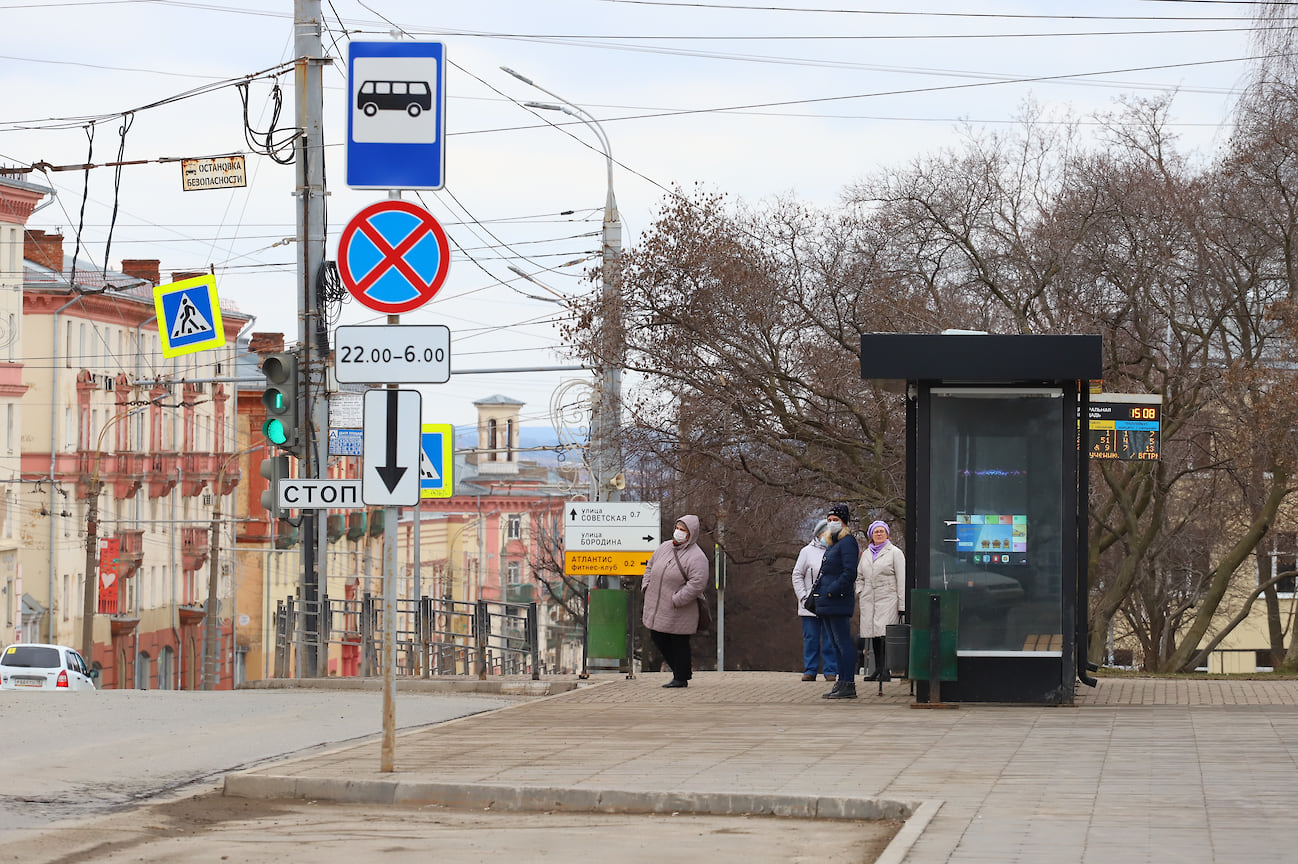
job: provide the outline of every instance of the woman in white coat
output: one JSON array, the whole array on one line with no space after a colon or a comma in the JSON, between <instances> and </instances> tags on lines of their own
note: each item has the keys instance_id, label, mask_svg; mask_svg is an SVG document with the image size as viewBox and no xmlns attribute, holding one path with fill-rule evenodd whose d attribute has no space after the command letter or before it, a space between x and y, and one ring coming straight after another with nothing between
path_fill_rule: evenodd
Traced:
<instances>
[{"instance_id":1,"label":"woman in white coat","mask_svg":"<svg viewBox=\"0 0 1298 864\"><path fill-rule=\"evenodd\" d=\"M803 681L816 681L817 671L823 669L825 681L836 681L837 671L837 659L827 631L819 617L805 608L803 602L812 589L820 570L827 546L824 537L829 522L822 518L815 527L811 539L801 550L792 573L792 584L798 604L798 612L803 638Z\"/></svg>"},{"instance_id":2,"label":"woman in white coat","mask_svg":"<svg viewBox=\"0 0 1298 864\"><path fill-rule=\"evenodd\" d=\"M861 554L857 569L856 593L860 609L860 637L869 640L874 658L875 674L863 680L889 681L890 676L884 662L886 627L899 621L900 614L905 612L905 593L906 583L904 554L889 540L890 532L885 521L872 522L867 531L869 545Z\"/></svg>"}]
</instances>

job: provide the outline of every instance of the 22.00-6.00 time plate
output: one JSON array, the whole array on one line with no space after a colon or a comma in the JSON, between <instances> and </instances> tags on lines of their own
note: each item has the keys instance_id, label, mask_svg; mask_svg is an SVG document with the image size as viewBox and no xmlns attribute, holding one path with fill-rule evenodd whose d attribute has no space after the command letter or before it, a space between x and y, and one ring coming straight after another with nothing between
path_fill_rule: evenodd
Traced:
<instances>
[{"instance_id":1,"label":"22.00-6.00 time plate","mask_svg":"<svg viewBox=\"0 0 1298 864\"><path fill-rule=\"evenodd\" d=\"M427 384L446 383L450 377L450 330L444 325L381 325L377 326L341 326L336 329L335 372L337 381L344 383L423 383Z\"/></svg>"}]
</instances>

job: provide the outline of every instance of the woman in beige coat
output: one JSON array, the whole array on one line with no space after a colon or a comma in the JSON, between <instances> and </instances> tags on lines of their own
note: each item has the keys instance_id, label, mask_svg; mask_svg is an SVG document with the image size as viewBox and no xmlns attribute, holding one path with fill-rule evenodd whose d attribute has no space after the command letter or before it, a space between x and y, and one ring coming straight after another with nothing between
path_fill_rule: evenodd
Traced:
<instances>
[{"instance_id":1,"label":"woman in beige coat","mask_svg":"<svg viewBox=\"0 0 1298 864\"><path fill-rule=\"evenodd\" d=\"M904 553L890 542L888 526L882 520L871 523L867 531L869 544L860 557L855 588L860 608L860 637L870 640L875 662L875 674L863 680L889 681L890 677L884 662L886 627L899 621L899 615L905 611L905 591L906 585Z\"/></svg>"},{"instance_id":2,"label":"woman in beige coat","mask_svg":"<svg viewBox=\"0 0 1298 864\"><path fill-rule=\"evenodd\" d=\"M697 599L705 588L708 575L708 560L696 542L700 524L696 515L684 515L676 522L673 538L661 544L648 561L642 584L644 594L642 622L650 631L651 638L672 671L673 679L663 686L667 688L687 687L692 675L690 636L698 630L699 616Z\"/></svg>"}]
</instances>

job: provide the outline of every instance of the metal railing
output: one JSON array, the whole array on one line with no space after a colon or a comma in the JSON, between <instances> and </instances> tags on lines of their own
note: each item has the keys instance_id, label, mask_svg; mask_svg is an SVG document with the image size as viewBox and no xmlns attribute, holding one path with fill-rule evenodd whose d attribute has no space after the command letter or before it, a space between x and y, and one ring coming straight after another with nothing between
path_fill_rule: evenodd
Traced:
<instances>
[{"instance_id":1,"label":"metal railing","mask_svg":"<svg viewBox=\"0 0 1298 864\"><path fill-rule=\"evenodd\" d=\"M425 597L396 601L395 666L397 676L416 677L456 675L527 675L538 681L541 671L537 603L471 602ZM367 593L356 599L332 599L326 596L310 604L292 595L277 603L275 614L274 677L303 677L307 652L316 651L316 668L323 676L333 667L339 676L380 676L383 598ZM317 624L314 630L306 629L313 620Z\"/></svg>"}]
</instances>

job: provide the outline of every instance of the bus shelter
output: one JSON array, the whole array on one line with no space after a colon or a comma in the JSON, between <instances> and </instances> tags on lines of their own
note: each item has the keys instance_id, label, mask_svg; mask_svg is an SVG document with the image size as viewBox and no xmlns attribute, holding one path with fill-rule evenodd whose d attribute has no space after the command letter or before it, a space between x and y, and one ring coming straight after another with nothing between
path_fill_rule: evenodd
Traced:
<instances>
[{"instance_id":1,"label":"bus shelter","mask_svg":"<svg viewBox=\"0 0 1298 864\"><path fill-rule=\"evenodd\" d=\"M959 592L955 680L941 682L941 702L1072 704L1075 679L1094 685L1086 667L1088 478L1084 444L1078 433L1078 416L1087 416L1088 380L1102 377L1101 338L1097 335L1001 335L949 334L864 334L861 338L862 378L906 380L907 521L905 531L909 588ZM927 683L917 681L918 700L928 702Z\"/></svg>"}]
</instances>

